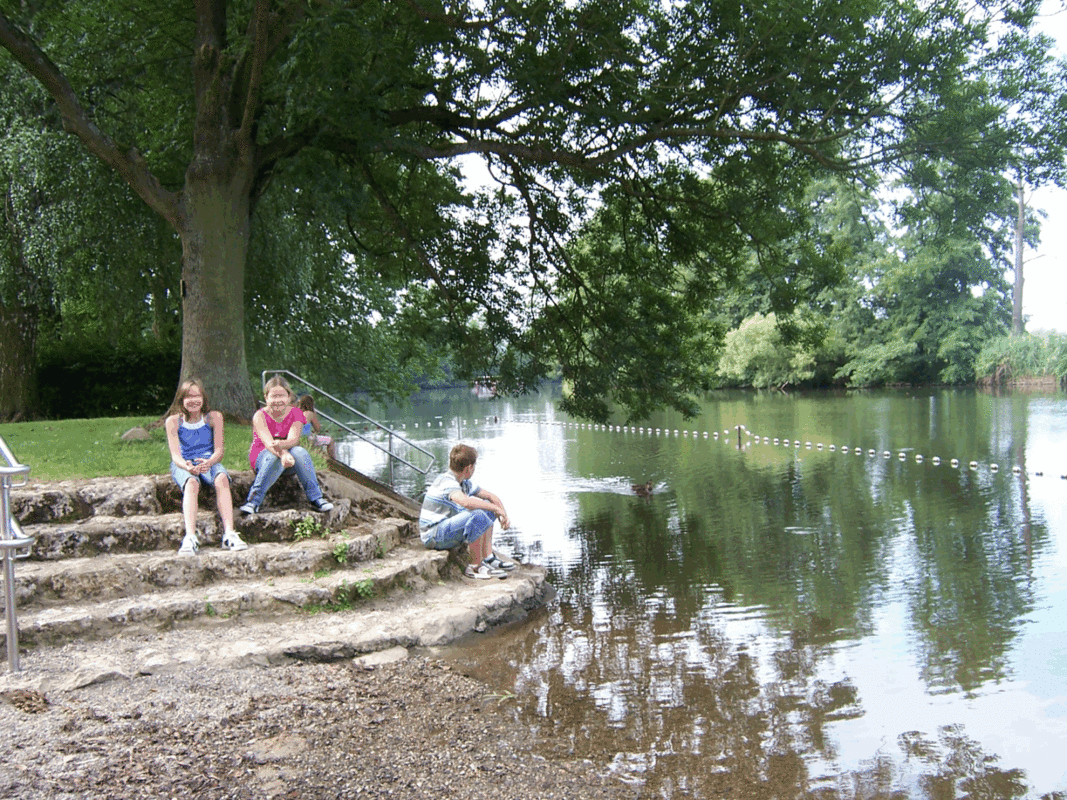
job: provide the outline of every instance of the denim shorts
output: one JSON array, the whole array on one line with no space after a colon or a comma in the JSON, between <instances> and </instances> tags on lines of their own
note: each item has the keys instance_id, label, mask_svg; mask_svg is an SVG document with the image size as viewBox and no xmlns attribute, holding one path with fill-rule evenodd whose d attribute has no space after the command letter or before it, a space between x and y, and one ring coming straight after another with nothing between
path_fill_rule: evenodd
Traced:
<instances>
[{"instance_id":1,"label":"denim shorts","mask_svg":"<svg viewBox=\"0 0 1067 800\"><path fill-rule=\"evenodd\" d=\"M473 511L467 510L443 520L436 525L420 534L423 544L428 548L440 550L452 549L465 542L469 544L481 538L493 525L496 518L493 513L479 509Z\"/></svg>"},{"instance_id":2,"label":"denim shorts","mask_svg":"<svg viewBox=\"0 0 1067 800\"><path fill-rule=\"evenodd\" d=\"M196 476L189 472L172 461L170 467L171 477L183 491L186 482L193 477L197 477L204 486L213 486L216 480L219 475L228 475L227 471L220 462L215 464L210 467L208 473L202 473Z\"/></svg>"}]
</instances>

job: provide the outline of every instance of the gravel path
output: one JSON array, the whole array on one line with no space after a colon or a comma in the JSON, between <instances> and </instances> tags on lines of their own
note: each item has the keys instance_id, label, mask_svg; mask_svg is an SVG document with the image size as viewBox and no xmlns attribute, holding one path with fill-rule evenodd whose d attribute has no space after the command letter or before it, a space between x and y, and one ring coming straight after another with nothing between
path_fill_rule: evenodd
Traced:
<instances>
[{"instance_id":1,"label":"gravel path","mask_svg":"<svg viewBox=\"0 0 1067 800\"><path fill-rule=\"evenodd\" d=\"M447 662L418 656L369 668L350 661L328 664L298 663L268 668L222 669L196 665L167 674L112 680L75 690L47 692L13 686L10 680L0 681L0 796L4 798L117 798L427 798L451 800L635 797L634 791L587 762L551 760L539 755L539 741L507 711L507 698L493 697L485 685L463 675ZM34 654L40 669L41 663L48 655Z\"/></svg>"}]
</instances>

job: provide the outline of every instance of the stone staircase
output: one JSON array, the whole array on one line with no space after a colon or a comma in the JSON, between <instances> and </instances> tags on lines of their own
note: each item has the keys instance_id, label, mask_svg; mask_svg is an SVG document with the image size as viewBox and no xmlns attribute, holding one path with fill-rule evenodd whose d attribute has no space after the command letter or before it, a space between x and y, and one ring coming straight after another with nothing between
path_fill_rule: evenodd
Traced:
<instances>
[{"instance_id":1,"label":"stone staircase","mask_svg":"<svg viewBox=\"0 0 1067 800\"><path fill-rule=\"evenodd\" d=\"M462 577L463 556L424 549L417 537L417 507L397 496L378 492L335 472L322 472L319 480L335 508L326 514L312 510L295 479L281 478L260 513L247 518L236 511L236 526L250 549L234 553L220 549L221 525L214 508L214 491L201 492L198 527L201 549L196 557L176 554L183 532L180 492L167 475L39 483L12 491L12 512L27 535L37 536L31 557L15 564L15 584L22 671L32 672L35 652L96 642L137 655L125 668L141 672L170 663L262 664L294 659L335 660L396 646L433 646L449 643L469 633L522 617L552 595L541 568L524 566L502 581L471 581ZM247 494L252 473L230 473L236 507Z\"/></svg>"}]
</instances>

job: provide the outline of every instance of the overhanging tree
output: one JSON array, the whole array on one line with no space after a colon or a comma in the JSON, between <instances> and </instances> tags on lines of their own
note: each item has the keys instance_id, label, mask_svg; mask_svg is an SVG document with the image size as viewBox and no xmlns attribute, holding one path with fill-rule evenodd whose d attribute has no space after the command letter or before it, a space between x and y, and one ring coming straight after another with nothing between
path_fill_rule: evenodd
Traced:
<instances>
[{"instance_id":1,"label":"overhanging tree","mask_svg":"<svg viewBox=\"0 0 1067 800\"><path fill-rule=\"evenodd\" d=\"M468 375L496 372L505 388L522 385L558 362L583 397L597 396L644 408L666 403L686 408L684 393L698 387L706 367L696 349L663 347L654 355L667 380L645 383L635 369L607 375L588 348L590 323L620 352L647 345L639 321L606 314L583 316L593 305L573 302L583 277L567 256L567 240L607 187L636 197L669 228L678 213L719 219L722 200L680 190L704 181L664 180L666 164L682 177L711 175L736 188L763 170L775 179L754 181L748 204L775 209L773 185L818 168L849 169L890 161L914 150L949 152L975 145L932 121L971 78L966 67L980 57L1002 6L1012 12L1006 24L1027 27L1037 4L900 3L895 0L779 3L691 2L685 4L533 2L336 2L199 0L188 5L88 0L70 4L0 3L0 45L48 91L67 129L120 176L182 239L183 375L203 376L218 408L247 417L252 406L245 341L245 302L251 233L257 205L267 192L315 192L330 175L350 196L328 219L308 221L316 236L347 241L354 259L339 259L325 291L373 297L360 322L372 325L385 316L407 334L451 342ZM631 305L637 314L701 314L718 285L687 265L685 274L665 274L663 303ZM454 164L467 155L481 157L497 185L480 196L465 184ZM643 280L648 266L636 259L618 265ZM784 306L799 299L783 276L779 287ZM719 248L716 259L746 258L733 248ZM741 274L728 263L717 263L723 275ZM290 321L280 307L275 324Z\"/></svg>"}]
</instances>

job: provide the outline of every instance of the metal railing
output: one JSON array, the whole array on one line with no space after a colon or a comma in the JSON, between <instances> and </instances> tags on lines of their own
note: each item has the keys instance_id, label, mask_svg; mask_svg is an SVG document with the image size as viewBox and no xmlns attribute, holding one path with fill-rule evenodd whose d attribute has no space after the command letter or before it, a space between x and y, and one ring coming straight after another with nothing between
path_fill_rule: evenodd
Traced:
<instances>
[{"instance_id":1,"label":"metal railing","mask_svg":"<svg viewBox=\"0 0 1067 800\"><path fill-rule=\"evenodd\" d=\"M435 456L429 451L394 430L390 429L300 376L288 370L282 369L272 369L261 372L261 381L264 386L269 377L275 375L286 376L293 382L299 383L331 401L359 418L359 422L347 423L327 414L316 405L315 411L318 415L352 436L357 438L388 455L389 486L395 489L394 462L398 462L425 476L434 468ZM428 460L425 467L421 467L394 451L394 445L398 442L426 456ZM369 426L385 434L388 438L388 446L385 448L352 425Z\"/></svg>"},{"instance_id":2,"label":"metal railing","mask_svg":"<svg viewBox=\"0 0 1067 800\"><path fill-rule=\"evenodd\" d=\"M14 560L28 556L36 537L26 537L11 513L10 488L25 485L30 470L29 466L19 463L2 437L0 437L0 549L3 559L4 604L7 631L6 640L9 670L20 671L18 641L18 632L14 572Z\"/></svg>"}]
</instances>

